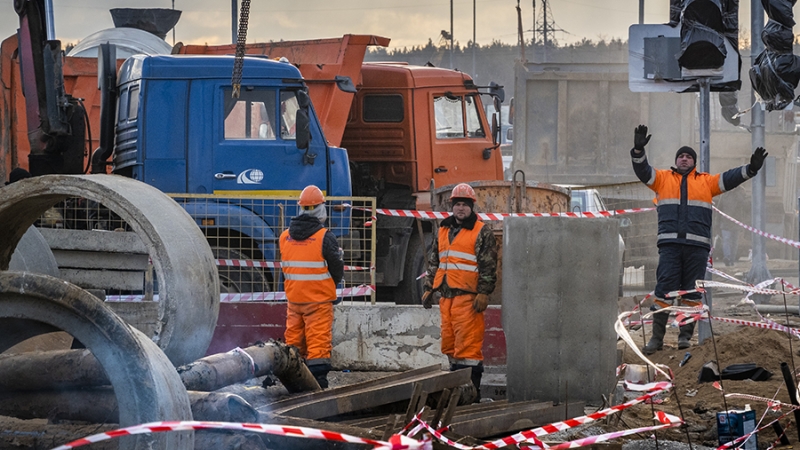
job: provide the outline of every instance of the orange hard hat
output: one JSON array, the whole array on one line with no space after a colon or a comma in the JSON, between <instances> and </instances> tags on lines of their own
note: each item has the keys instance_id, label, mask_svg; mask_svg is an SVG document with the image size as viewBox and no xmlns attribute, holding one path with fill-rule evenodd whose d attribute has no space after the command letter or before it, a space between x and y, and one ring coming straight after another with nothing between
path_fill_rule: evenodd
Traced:
<instances>
[{"instance_id":1,"label":"orange hard hat","mask_svg":"<svg viewBox=\"0 0 800 450\"><path fill-rule=\"evenodd\" d=\"M315 206L321 204L325 202L324 194L317 186L313 185L309 185L301 192L298 203L301 206Z\"/></svg>"},{"instance_id":2,"label":"orange hard hat","mask_svg":"<svg viewBox=\"0 0 800 450\"><path fill-rule=\"evenodd\" d=\"M470 199L473 201L477 201L475 193L472 187L465 183L460 183L454 187L451 193L450 200L458 198L465 198Z\"/></svg>"}]
</instances>

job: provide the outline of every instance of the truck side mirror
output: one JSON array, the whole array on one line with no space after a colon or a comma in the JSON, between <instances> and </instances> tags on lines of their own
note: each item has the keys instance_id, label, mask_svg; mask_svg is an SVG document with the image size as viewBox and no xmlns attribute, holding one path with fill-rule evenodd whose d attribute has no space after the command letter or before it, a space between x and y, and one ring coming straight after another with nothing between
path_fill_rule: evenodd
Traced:
<instances>
[{"instance_id":1,"label":"truck side mirror","mask_svg":"<svg viewBox=\"0 0 800 450\"><path fill-rule=\"evenodd\" d=\"M499 100L500 104L505 100L505 96L504 87L500 85L493 81L489 85L489 89L488 93L492 96ZM499 106L495 109L499 111Z\"/></svg>"},{"instance_id":2,"label":"truck side mirror","mask_svg":"<svg viewBox=\"0 0 800 450\"><path fill-rule=\"evenodd\" d=\"M355 94L357 91L355 86L353 83L351 78L347 76L337 75L335 77L335 82L339 90L340 90L346 93L351 93Z\"/></svg>"},{"instance_id":3,"label":"truck side mirror","mask_svg":"<svg viewBox=\"0 0 800 450\"><path fill-rule=\"evenodd\" d=\"M310 119L306 109L299 109L296 113L296 119L295 123L296 131L296 146L298 149L305 150L309 148L309 144L311 140L310 131Z\"/></svg>"},{"instance_id":4,"label":"truck side mirror","mask_svg":"<svg viewBox=\"0 0 800 450\"><path fill-rule=\"evenodd\" d=\"M296 94L298 105L301 109L307 109L310 105L311 104L310 99L307 92L303 90L298 90Z\"/></svg>"}]
</instances>

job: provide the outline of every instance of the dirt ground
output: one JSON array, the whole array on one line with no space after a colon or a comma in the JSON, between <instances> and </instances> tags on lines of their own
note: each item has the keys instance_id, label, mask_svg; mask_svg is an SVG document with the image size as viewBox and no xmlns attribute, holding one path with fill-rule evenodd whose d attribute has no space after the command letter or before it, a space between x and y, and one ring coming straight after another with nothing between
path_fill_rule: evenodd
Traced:
<instances>
[{"instance_id":1,"label":"dirt ground","mask_svg":"<svg viewBox=\"0 0 800 450\"><path fill-rule=\"evenodd\" d=\"M769 380L760 382L723 380L724 393L735 393L780 400L788 403L789 399L780 366L785 361L791 368L800 367L800 340L791 340L785 333L712 321L713 338L697 346L697 330L691 349L677 350L677 328L668 328L664 349L651 356L653 362L669 366L675 374L676 391L655 404L641 404L626 410L617 416L557 435L549 435L547 440L564 441L586 436L653 425L654 411L663 411L683 418L688 426L658 432L659 447L655 447L651 432L613 441L624 444L624 450L676 450L688 448L688 441L694 447L717 447L716 413L728 410L742 410L748 403L756 412L756 419L764 425L788 411L785 407L781 412L773 412L758 400L727 397L710 383L698 383L698 375L704 363L717 360L721 369L736 363L754 363L773 374ZM45 419L24 421L0 416L0 449L48 449L64 443L71 439L113 429L114 425L50 424ZM714 316L752 321L760 320L752 307L740 304L742 294L715 291L713 296ZM388 373L332 372L329 377L332 386L351 384ZM794 416L790 414L780 420L792 445L797 446L800 441ZM758 448L763 450L769 447L776 438L775 432L770 428L758 434ZM641 364L640 359L620 340L619 348L622 352L622 361L628 364ZM800 317L779 315L770 317L778 323L800 326ZM639 347L652 334L648 324L643 338L641 329L630 332ZM92 450L116 448L116 442L110 441L91 445ZM621 309L630 309L634 304L632 299L623 299L620 303ZM693 355L683 367L678 366L687 351ZM798 297L787 297L787 304L794 307L798 305ZM741 278L742 267L734 267L727 270ZM783 304L783 298L776 296L769 300L770 304ZM626 399L635 398L635 394L628 393ZM797 261L788 264L796 268ZM788 281L798 284L795 278Z\"/></svg>"},{"instance_id":2,"label":"dirt ground","mask_svg":"<svg viewBox=\"0 0 800 450\"><path fill-rule=\"evenodd\" d=\"M619 420L613 419L601 425L608 431L653 425L653 412L660 410L683 418L688 426L659 432L659 438L696 444L715 447L719 445L716 427L716 413L728 410L743 410L746 404L756 411L756 421L764 425L788 412L787 407L778 412L771 411L765 403L758 400L728 397L724 394L742 394L790 402L780 365L784 361L791 369L800 368L800 340L792 339L782 332L712 321L712 338L697 346L697 329L690 349L677 350L677 328L668 328L663 349L650 357L653 362L670 366L675 376L675 392L655 405L638 405L622 413ZM709 382L699 382L698 377L703 364L717 360L720 370L732 364L753 363L773 374L768 381L745 381L722 380L723 391L718 390ZM759 322L760 318L752 307L740 304L743 294L716 292L713 296L714 316ZM791 443L798 445L798 431L793 414L779 420ZM777 437L771 427L758 434L758 446L762 449L767 448ZM628 364L643 364L638 356L621 341L619 347L623 352L623 361ZM781 324L800 325L798 316L774 315L768 317ZM630 333L641 347L644 341L641 329ZM797 308L799 298L786 296L787 306ZM768 303L783 305L783 297L774 296ZM688 350L692 356L683 367L678 367ZM647 339L652 334L648 324L644 328Z\"/></svg>"}]
</instances>

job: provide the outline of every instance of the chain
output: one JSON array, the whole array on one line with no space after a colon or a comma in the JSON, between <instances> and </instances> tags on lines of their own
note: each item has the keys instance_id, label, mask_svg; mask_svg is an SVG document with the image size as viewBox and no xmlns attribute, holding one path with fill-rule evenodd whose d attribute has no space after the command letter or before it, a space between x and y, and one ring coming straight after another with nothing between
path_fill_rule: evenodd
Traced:
<instances>
[{"instance_id":1,"label":"chain","mask_svg":"<svg viewBox=\"0 0 800 450\"><path fill-rule=\"evenodd\" d=\"M237 40L236 46L234 67L231 81L232 87L232 98L239 98L240 92L243 64L243 60L245 53L246 37L248 26L250 4L250 0L242 0L240 13L240 17Z\"/></svg>"}]
</instances>

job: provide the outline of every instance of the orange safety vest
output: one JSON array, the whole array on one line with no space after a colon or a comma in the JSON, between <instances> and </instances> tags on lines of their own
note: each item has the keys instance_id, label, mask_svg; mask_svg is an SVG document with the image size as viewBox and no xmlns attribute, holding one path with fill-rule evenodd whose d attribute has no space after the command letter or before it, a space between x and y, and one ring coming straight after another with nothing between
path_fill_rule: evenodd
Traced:
<instances>
[{"instance_id":1,"label":"orange safety vest","mask_svg":"<svg viewBox=\"0 0 800 450\"><path fill-rule=\"evenodd\" d=\"M290 237L287 229L280 235L281 268L284 275L286 296L288 301L294 303L319 303L333 301L337 298L335 284L328 270L327 263L322 254L323 240L327 230L323 228L305 240L295 240Z\"/></svg>"},{"instance_id":2,"label":"orange safety vest","mask_svg":"<svg viewBox=\"0 0 800 450\"><path fill-rule=\"evenodd\" d=\"M446 277L449 288L462 290L468 292L477 293L477 288L479 277L479 272L475 248L478 236L485 223L478 220L472 230L462 228L451 243L449 239L449 228L440 226L438 238L439 266L434 279L434 289L440 287Z\"/></svg>"}]
</instances>

